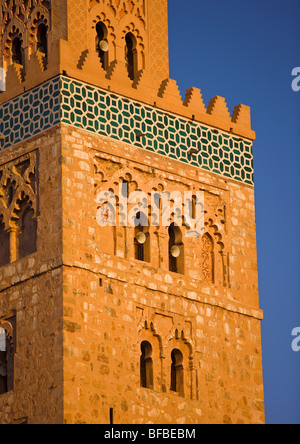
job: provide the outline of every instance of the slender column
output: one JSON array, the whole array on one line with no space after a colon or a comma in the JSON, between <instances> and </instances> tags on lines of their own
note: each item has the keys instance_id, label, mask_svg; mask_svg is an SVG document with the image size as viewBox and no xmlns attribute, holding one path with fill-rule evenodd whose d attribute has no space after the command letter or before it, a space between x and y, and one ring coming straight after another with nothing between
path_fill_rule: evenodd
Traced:
<instances>
[{"instance_id":1,"label":"slender column","mask_svg":"<svg viewBox=\"0 0 300 444\"><path fill-rule=\"evenodd\" d=\"M10 230L10 262L15 262L18 258L17 237L17 233L18 231L16 227L12 227Z\"/></svg>"}]
</instances>

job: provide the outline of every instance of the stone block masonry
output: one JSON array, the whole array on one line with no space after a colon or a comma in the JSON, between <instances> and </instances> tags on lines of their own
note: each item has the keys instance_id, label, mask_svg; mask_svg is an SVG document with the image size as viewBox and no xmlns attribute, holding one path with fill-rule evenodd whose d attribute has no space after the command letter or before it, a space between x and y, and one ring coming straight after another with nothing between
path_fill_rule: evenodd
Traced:
<instances>
[{"instance_id":1,"label":"stone block masonry","mask_svg":"<svg viewBox=\"0 0 300 444\"><path fill-rule=\"evenodd\" d=\"M108 423L110 409L114 410L115 423L161 423L171 424L190 423L263 423L264 419L260 332L261 311L258 304L253 187L153 154L136 147L64 125L60 125L28 141L2 153L2 165L18 164L18 159L33 153L37 156L39 168L36 197L39 203L37 245L35 253L0 268L1 277L0 320L15 312L17 323L17 337L15 361L15 386L13 391L0 396L0 419L1 423ZM96 194L101 189L116 189L121 180L128 180L130 190L140 188L149 193L152 189L204 190L207 214L205 221L206 232L213 239L214 253L206 280L201 239L183 238L185 253L185 274L170 272L168 260L168 233L159 227L150 230L151 248L150 262L138 261L135 257L133 228L99 228L96 221ZM153 389L141 387L141 344L146 341L152 345ZM180 350L183 356L184 384L182 396L172 390L172 350Z\"/></svg>"},{"instance_id":2,"label":"stone block masonry","mask_svg":"<svg viewBox=\"0 0 300 444\"><path fill-rule=\"evenodd\" d=\"M164 423L168 424L195 423L264 423L264 412L260 336L260 323L262 315L258 305L253 188L191 167L181 166L178 162L149 153L145 156L143 150L64 125L62 129L63 210L64 228L63 237L65 338L64 345L64 410L66 423L107 423L112 408L116 423ZM169 271L167 229L150 228L151 258L149 264L136 260L134 250L134 229L121 227L97 228L95 198L98 190L117 189L118 182L127 179L130 189L141 189L147 193L154 189L183 190L204 189L206 202L206 229L215 239L214 281L202 281L201 239L184 239L186 272L183 276ZM183 397L171 390L171 353L173 349L181 350L184 357L185 384ZM152 345L153 373L153 390L141 387L140 374L141 345L145 340Z\"/></svg>"},{"instance_id":3,"label":"stone block masonry","mask_svg":"<svg viewBox=\"0 0 300 444\"><path fill-rule=\"evenodd\" d=\"M0 424L199 424L264 423L264 403L260 322L263 317L259 304L257 272L253 161L254 132L251 127L250 108L239 104L230 114L224 97L214 96L206 106L199 88L189 88L182 100L176 81L169 78L167 0L60 0L27 2L0 0L0 10L3 21L0 43L0 66L6 73L6 90L0 93L0 381ZM98 205L96 197L100 191L118 193L120 185L126 183L129 193L139 190L147 194L164 192L192 192L190 207L195 213L197 192L204 196L204 234L200 237L189 237L187 226L177 227L171 211L171 226L127 227L100 227L97 222ZM116 211L121 212L119 199Z\"/></svg>"}]
</instances>

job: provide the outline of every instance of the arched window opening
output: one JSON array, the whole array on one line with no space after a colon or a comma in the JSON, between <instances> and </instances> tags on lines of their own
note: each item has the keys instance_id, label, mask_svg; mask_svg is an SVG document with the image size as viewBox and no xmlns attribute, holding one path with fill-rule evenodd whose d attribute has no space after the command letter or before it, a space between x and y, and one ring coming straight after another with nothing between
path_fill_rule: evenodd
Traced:
<instances>
[{"instance_id":1,"label":"arched window opening","mask_svg":"<svg viewBox=\"0 0 300 444\"><path fill-rule=\"evenodd\" d=\"M176 227L173 223L169 228L169 270L175 273L184 274L184 245L182 241L182 233L179 227Z\"/></svg>"},{"instance_id":2,"label":"arched window opening","mask_svg":"<svg viewBox=\"0 0 300 444\"><path fill-rule=\"evenodd\" d=\"M15 37L12 43L12 59L13 63L15 63L19 65L24 66L24 60L23 53L22 42L20 38L19 37Z\"/></svg>"},{"instance_id":3,"label":"arched window opening","mask_svg":"<svg viewBox=\"0 0 300 444\"><path fill-rule=\"evenodd\" d=\"M103 22L98 22L96 26L96 34L97 32L96 41L96 50L100 59L101 65L104 70L108 70L108 53L109 47L107 39L107 29Z\"/></svg>"},{"instance_id":4,"label":"arched window opening","mask_svg":"<svg viewBox=\"0 0 300 444\"><path fill-rule=\"evenodd\" d=\"M133 80L137 71L137 59L136 40L135 36L131 33L127 33L125 39L126 44L125 47L125 60L128 73L130 79Z\"/></svg>"},{"instance_id":5,"label":"arched window opening","mask_svg":"<svg viewBox=\"0 0 300 444\"><path fill-rule=\"evenodd\" d=\"M0 395L1 395L10 391L14 389L14 369L15 337L15 316L6 321L0 321Z\"/></svg>"},{"instance_id":6,"label":"arched window opening","mask_svg":"<svg viewBox=\"0 0 300 444\"><path fill-rule=\"evenodd\" d=\"M213 283L214 281L214 245L212 237L207 233L203 235L202 240L202 280L206 282L210 282Z\"/></svg>"},{"instance_id":7,"label":"arched window opening","mask_svg":"<svg viewBox=\"0 0 300 444\"><path fill-rule=\"evenodd\" d=\"M150 263L150 236L147 216L143 213L139 212L136 216L135 221L135 240L134 238L135 246L135 259L141 261Z\"/></svg>"},{"instance_id":8,"label":"arched window opening","mask_svg":"<svg viewBox=\"0 0 300 444\"><path fill-rule=\"evenodd\" d=\"M125 180L122 181L121 194L123 198L129 199L129 181Z\"/></svg>"},{"instance_id":9,"label":"arched window opening","mask_svg":"<svg viewBox=\"0 0 300 444\"><path fill-rule=\"evenodd\" d=\"M8 391L7 382L7 342L6 331L2 328L0 326L0 394L4 394Z\"/></svg>"},{"instance_id":10,"label":"arched window opening","mask_svg":"<svg viewBox=\"0 0 300 444\"><path fill-rule=\"evenodd\" d=\"M21 202L20 207L20 217L18 225L18 260L37 251L37 246L36 248L37 240L37 222L34 216L34 211L26 200Z\"/></svg>"},{"instance_id":11,"label":"arched window opening","mask_svg":"<svg viewBox=\"0 0 300 444\"><path fill-rule=\"evenodd\" d=\"M150 343L146 341L145 341L141 343L141 348L142 354L140 360L140 381L141 387L149 389L153 389L154 385L153 368L152 351L152 347Z\"/></svg>"},{"instance_id":12,"label":"arched window opening","mask_svg":"<svg viewBox=\"0 0 300 444\"><path fill-rule=\"evenodd\" d=\"M184 376L183 359L183 355L180 350L176 349L174 349L171 354L172 363L171 370L171 391L178 393L182 396L184 397Z\"/></svg>"},{"instance_id":13,"label":"arched window opening","mask_svg":"<svg viewBox=\"0 0 300 444\"><path fill-rule=\"evenodd\" d=\"M48 56L48 45L47 26L43 23L39 25L37 31L37 50L43 54L47 60Z\"/></svg>"},{"instance_id":14,"label":"arched window opening","mask_svg":"<svg viewBox=\"0 0 300 444\"><path fill-rule=\"evenodd\" d=\"M9 232L5 231L5 226L3 222L3 218L4 217L0 216L0 267L4 266L10 263L10 237Z\"/></svg>"}]
</instances>

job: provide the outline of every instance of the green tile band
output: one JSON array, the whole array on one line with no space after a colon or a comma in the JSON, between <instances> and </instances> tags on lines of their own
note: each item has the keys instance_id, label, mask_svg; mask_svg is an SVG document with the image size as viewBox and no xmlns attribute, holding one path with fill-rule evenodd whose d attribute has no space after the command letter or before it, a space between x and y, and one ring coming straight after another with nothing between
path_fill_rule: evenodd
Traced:
<instances>
[{"instance_id":1,"label":"green tile band","mask_svg":"<svg viewBox=\"0 0 300 444\"><path fill-rule=\"evenodd\" d=\"M252 142L160 110L69 78L62 76L56 78L13 100L6 104L0 106L0 133L6 136L6 141L0 141L2 149L24 140L61 122L130 144L205 170L248 184L253 185L253 150Z\"/></svg>"},{"instance_id":2,"label":"green tile band","mask_svg":"<svg viewBox=\"0 0 300 444\"><path fill-rule=\"evenodd\" d=\"M253 185L253 163L252 142L231 135L188 120L106 91L62 76L61 81L62 104L62 122L94 132L171 158L248 184ZM143 137L137 137L140 133Z\"/></svg>"}]
</instances>

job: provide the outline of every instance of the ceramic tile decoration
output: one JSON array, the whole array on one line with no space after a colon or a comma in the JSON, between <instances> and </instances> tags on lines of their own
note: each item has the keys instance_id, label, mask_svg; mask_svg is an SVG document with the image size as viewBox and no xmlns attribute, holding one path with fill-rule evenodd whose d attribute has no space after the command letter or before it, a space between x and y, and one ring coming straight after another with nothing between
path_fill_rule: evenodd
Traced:
<instances>
[{"instance_id":1,"label":"ceramic tile decoration","mask_svg":"<svg viewBox=\"0 0 300 444\"><path fill-rule=\"evenodd\" d=\"M0 107L0 134L7 138L1 142L1 150L27 139L62 122L77 127L136 146L238 181L253 185L253 161L252 142L172 114L84 83L63 76L59 76L1 106Z\"/></svg>"}]
</instances>

